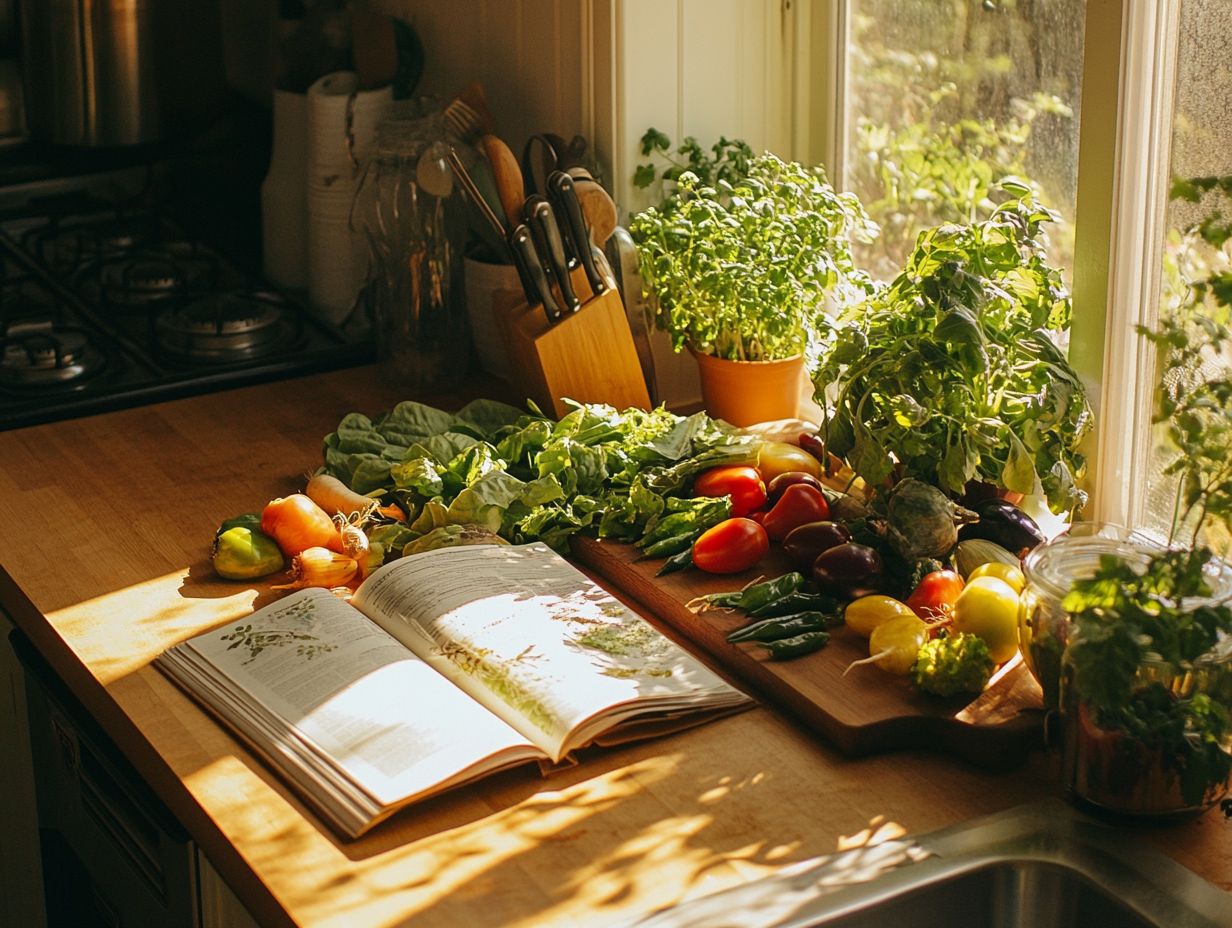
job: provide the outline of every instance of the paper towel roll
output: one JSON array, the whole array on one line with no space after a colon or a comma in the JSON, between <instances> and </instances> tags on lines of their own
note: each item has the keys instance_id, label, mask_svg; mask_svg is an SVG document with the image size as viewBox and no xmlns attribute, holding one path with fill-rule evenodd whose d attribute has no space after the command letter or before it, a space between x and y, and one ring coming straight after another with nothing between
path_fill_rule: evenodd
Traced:
<instances>
[{"instance_id":1,"label":"paper towel roll","mask_svg":"<svg viewBox=\"0 0 1232 928\"><path fill-rule=\"evenodd\" d=\"M328 74L308 88L306 126L307 172L306 194L308 218L307 251L307 275L309 302L320 317L333 324L340 324L350 313L365 276L364 247L360 232L351 230L349 216L357 185L357 172L372 145L378 124L387 114L392 102L392 87L359 91L357 74L345 71Z\"/></svg>"},{"instance_id":2,"label":"paper towel roll","mask_svg":"<svg viewBox=\"0 0 1232 928\"><path fill-rule=\"evenodd\" d=\"M273 101L273 133L270 166L261 188L263 247L263 267L265 276L278 285L292 289L304 288L307 283L307 173L306 132L307 99L305 94L275 89Z\"/></svg>"}]
</instances>

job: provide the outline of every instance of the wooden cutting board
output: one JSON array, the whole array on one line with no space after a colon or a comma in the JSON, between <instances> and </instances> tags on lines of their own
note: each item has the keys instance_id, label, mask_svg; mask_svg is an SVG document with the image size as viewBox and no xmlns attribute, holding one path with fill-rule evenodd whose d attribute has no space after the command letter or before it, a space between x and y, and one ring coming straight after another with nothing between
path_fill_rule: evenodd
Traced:
<instances>
[{"instance_id":1,"label":"wooden cutting board","mask_svg":"<svg viewBox=\"0 0 1232 928\"><path fill-rule=\"evenodd\" d=\"M742 683L751 695L788 711L846 755L859 756L906 748L923 748L946 752L987 769L1006 770L1022 764L1030 750L1044 748L1044 718L1041 689L1018 659L1002 667L980 696L940 699L917 692L907 680L866 664L842 676L850 662L868 656L867 640L844 627L836 628L828 645L820 651L788 661L768 661L763 650L752 644L729 645L724 636L749 621L741 614L710 610L697 614L685 605L697 595L734 590L760 576L777 576L791 568L777 549L755 569L742 574L715 576L691 569L655 577L662 560L634 561L639 551L631 546L575 536L572 556L605 582L643 606L648 615Z\"/></svg>"}]
</instances>

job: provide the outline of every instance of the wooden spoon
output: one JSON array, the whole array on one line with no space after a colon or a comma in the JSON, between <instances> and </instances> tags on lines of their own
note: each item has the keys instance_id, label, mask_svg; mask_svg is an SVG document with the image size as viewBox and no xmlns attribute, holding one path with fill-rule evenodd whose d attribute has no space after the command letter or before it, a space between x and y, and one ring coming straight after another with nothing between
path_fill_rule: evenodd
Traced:
<instances>
[{"instance_id":1,"label":"wooden spoon","mask_svg":"<svg viewBox=\"0 0 1232 928\"><path fill-rule=\"evenodd\" d=\"M501 204L511 229L523 222L522 211L526 197L523 177L517 159L507 145L495 135L488 134L481 137L479 143L490 164Z\"/></svg>"}]
</instances>

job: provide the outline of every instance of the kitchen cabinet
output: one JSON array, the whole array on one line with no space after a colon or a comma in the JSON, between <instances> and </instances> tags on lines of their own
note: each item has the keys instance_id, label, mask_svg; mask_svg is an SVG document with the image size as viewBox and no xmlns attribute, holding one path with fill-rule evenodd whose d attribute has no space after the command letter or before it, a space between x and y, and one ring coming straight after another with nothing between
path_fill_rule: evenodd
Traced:
<instances>
[{"instance_id":1,"label":"kitchen cabinet","mask_svg":"<svg viewBox=\"0 0 1232 928\"><path fill-rule=\"evenodd\" d=\"M7 787L0 793L5 831L0 860L0 924L36 928L73 928L80 925L156 925L160 928L211 926L255 928L256 924L209 861L197 848L37 655L0 610L0 662L5 698L0 720L0 781Z\"/></svg>"},{"instance_id":2,"label":"kitchen cabinet","mask_svg":"<svg viewBox=\"0 0 1232 928\"><path fill-rule=\"evenodd\" d=\"M26 702L24 672L11 647L10 635L15 625L0 608L0 785L0 822L4 831L0 845L0 924L44 928L42 875Z\"/></svg>"}]
</instances>

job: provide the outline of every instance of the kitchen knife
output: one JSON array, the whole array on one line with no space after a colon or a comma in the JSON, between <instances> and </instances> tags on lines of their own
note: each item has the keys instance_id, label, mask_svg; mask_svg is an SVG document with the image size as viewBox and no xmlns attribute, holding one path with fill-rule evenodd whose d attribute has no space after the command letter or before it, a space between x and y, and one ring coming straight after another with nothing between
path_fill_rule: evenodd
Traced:
<instances>
[{"instance_id":1,"label":"kitchen knife","mask_svg":"<svg viewBox=\"0 0 1232 928\"><path fill-rule=\"evenodd\" d=\"M564 171L553 171L547 179L548 194L559 215L564 216L564 227L572 249L584 268L592 292L597 295L606 289L606 282L593 260L590 237L585 218L576 195L573 178Z\"/></svg>"},{"instance_id":2,"label":"kitchen knife","mask_svg":"<svg viewBox=\"0 0 1232 928\"><path fill-rule=\"evenodd\" d=\"M528 198L524 206L527 220L531 227L541 258L546 256L552 275L555 279L565 306L570 312L576 312L582 303L573 290L568 259L565 252L560 230L552 206L544 196L536 194Z\"/></svg>"},{"instance_id":3,"label":"kitchen knife","mask_svg":"<svg viewBox=\"0 0 1232 928\"><path fill-rule=\"evenodd\" d=\"M531 302L541 302L550 323L560 318L562 313L548 280L530 228L526 223L519 223L510 234L510 244L520 267L524 270L538 298L531 297Z\"/></svg>"}]
</instances>

